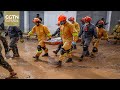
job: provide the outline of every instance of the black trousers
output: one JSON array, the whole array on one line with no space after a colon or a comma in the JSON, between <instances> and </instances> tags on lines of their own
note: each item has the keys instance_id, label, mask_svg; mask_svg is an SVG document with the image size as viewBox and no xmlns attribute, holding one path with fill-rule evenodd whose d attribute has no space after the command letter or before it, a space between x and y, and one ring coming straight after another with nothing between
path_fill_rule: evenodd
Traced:
<instances>
[{"instance_id":1,"label":"black trousers","mask_svg":"<svg viewBox=\"0 0 120 90\"><path fill-rule=\"evenodd\" d=\"M5 61L3 57L1 52L2 50L1 43L0 45L0 65L4 68L10 72L14 71L13 70L11 66L10 66L8 62Z\"/></svg>"}]
</instances>

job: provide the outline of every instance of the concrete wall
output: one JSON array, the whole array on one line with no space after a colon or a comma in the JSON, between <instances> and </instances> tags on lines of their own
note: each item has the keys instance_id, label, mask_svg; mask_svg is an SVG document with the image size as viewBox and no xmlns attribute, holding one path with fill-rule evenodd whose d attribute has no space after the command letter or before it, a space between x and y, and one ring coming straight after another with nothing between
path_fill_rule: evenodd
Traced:
<instances>
[{"instance_id":1,"label":"concrete wall","mask_svg":"<svg viewBox=\"0 0 120 90\"><path fill-rule=\"evenodd\" d=\"M94 24L100 19L103 17L106 19L107 15L107 11L77 11L77 15L76 20L79 24L81 24L80 20L81 18L86 16L87 15L92 17L93 18L92 23L94 23ZM42 22L44 25L44 11L29 11L29 26L30 24L29 30L31 30L34 25L32 22L32 20L35 16L36 18L36 14L40 14L40 16L41 16L43 20ZM120 17L120 11L112 11L111 19L110 26L110 33L112 29L117 22L118 19L119 21ZM20 11L20 19L21 17L20 22L20 26L23 31L24 29L24 11Z\"/></svg>"},{"instance_id":2,"label":"concrete wall","mask_svg":"<svg viewBox=\"0 0 120 90\"><path fill-rule=\"evenodd\" d=\"M110 26L110 33L112 31L113 27L117 24L117 20L120 20L120 11L112 11L111 19Z\"/></svg>"},{"instance_id":3,"label":"concrete wall","mask_svg":"<svg viewBox=\"0 0 120 90\"><path fill-rule=\"evenodd\" d=\"M23 32L24 32L24 11L20 11L20 27Z\"/></svg>"},{"instance_id":4,"label":"concrete wall","mask_svg":"<svg viewBox=\"0 0 120 90\"><path fill-rule=\"evenodd\" d=\"M106 19L107 11L77 11L77 20L76 21L80 24L81 24L80 19L83 17L88 16L92 17L92 23L94 23L95 24L98 20L102 18L102 17Z\"/></svg>"}]
</instances>

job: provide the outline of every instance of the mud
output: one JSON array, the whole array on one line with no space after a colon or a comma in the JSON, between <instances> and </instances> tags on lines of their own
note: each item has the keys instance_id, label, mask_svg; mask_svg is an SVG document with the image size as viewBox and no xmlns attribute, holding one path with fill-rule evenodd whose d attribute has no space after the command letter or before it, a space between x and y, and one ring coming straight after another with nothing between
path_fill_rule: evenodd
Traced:
<instances>
[{"instance_id":1,"label":"mud","mask_svg":"<svg viewBox=\"0 0 120 90\"><path fill-rule=\"evenodd\" d=\"M57 47L57 45L51 46L53 45L47 45L47 46L49 50L49 57L40 57L40 61L36 62L35 63L33 58L31 58L35 55L36 51L36 48L38 43L37 40L30 39L28 40L25 39L25 42L23 43L18 42L18 46L20 55L20 58L8 59L6 59L17 73L18 80L19 79L119 79L120 77L120 43L119 43L115 45L114 46L113 41L112 39L110 44L109 45L106 41L102 40L100 42L99 48L99 52L97 53L95 58L85 57L83 61L81 62L78 61L79 58L82 52L82 46L80 46L80 43L77 43L77 50L73 50L73 63L65 63L65 61L63 62L63 66L60 68L55 68L55 63L58 59L59 53L58 56L55 56L52 51L56 49ZM9 74L9 72L1 67L0 68L0 79L2 79L8 76ZM4 48L2 51L4 56ZM92 44L89 49L90 49L91 52L91 48ZM41 53L44 54L44 53L45 52ZM12 51L11 54L12 56Z\"/></svg>"}]
</instances>

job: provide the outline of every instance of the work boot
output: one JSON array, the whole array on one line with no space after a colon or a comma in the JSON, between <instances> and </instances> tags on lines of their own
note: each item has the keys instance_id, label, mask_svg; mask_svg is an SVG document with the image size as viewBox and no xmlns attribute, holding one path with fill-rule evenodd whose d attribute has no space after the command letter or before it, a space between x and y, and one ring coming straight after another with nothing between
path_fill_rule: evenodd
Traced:
<instances>
[{"instance_id":1,"label":"work boot","mask_svg":"<svg viewBox=\"0 0 120 90\"><path fill-rule=\"evenodd\" d=\"M117 44L117 41L115 41L114 44Z\"/></svg>"},{"instance_id":2,"label":"work boot","mask_svg":"<svg viewBox=\"0 0 120 90\"><path fill-rule=\"evenodd\" d=\"M34 59L35 57L35 61L38 61L39 60L39 56L33 56Z\"/></svg>"},{"instance_id":3,"label":"work boot","mask_svg":"<svg viewBox=\"0 0 120 90\"><path fill-rule=\"evenodd\" d=\"M66 63L73 62L72 59L73 58L69 58L66 62Z\"/></svg>"},{"instance_id":4,"label":"work boot","mask_svg":"<svg viewBox=\"0 0 120 90\"><path fill-rule=\"evenodd\" d=\"M62 64L62 61L58 61L57 64L56 68L60 68Z\"/></svg>"},{"instance_id":5,"label":"work boot","mask_svg":"<svg viewBox=\"0 0 120 90\"><path fill-rule=\"evenodd\" d=\"M72 49L77 49L76 45L72 47L74 48Z\"/></svg>"},{"instance_id":6,"label":"work boot","mask_svg":"<svg viewBox=\"0 0 120 90\"><path fill-rule=\"evenodd\" d=\"M46 54L42 55L42 57L49 56L48 53L44 53Z\"/></svg>"},{"instance_id":7,"label":"work boot","mask_svg":"<svg viewBox=\"0 0 120 90\"><path fill-rule=\"evenodd\" d=\"M89 56L90 54L88 50L85 56Z\"/></svg>"},{"instance_id":8,"label":"work boot","mask_svg":"<svg viewBox=\"0 0 120 90\"><path fill-rule=\"evenodd\" d=\"M79 59L79 61L83 61L83 54Z\"/></svg>"},{"instance_id":9,"label":"work boot","mask_svg":"<svg viewBox=\"0 0 120 90\"><path fill-rule=\"evenodd\" d=\"M94 58L95 56L92 52L90 56L92 58Z\"/></svg>"},{"instance_id":10,"label":"work boot","mask_svg":"<svg viewBox=\"0 0 120 90\"><path fill-rule=\"evenodd\" d=\"M13 54L13 58L17 57L21 57L20 56L19 54Z\"/></svg>"},{"instance_id":11,"label":"work boot","mask_svg":"<svg viewBox=\"0 0 120 90\"><path fill-rule=\"evenodd\" d=\"M18 74L13 71L11 73L10 71L10 76L5 79L9 79L14 77Z\"/></svg>"},{"instance_id":12,"label":"work boot","mask_svg":"<svg viewBox=\"0 0 120 90\"><path fill-rule=\"evenodd\" d=\"M57 51L53 51L53 53L57 55L58 51L56 50Z\"/></svg>"}]
</instances>

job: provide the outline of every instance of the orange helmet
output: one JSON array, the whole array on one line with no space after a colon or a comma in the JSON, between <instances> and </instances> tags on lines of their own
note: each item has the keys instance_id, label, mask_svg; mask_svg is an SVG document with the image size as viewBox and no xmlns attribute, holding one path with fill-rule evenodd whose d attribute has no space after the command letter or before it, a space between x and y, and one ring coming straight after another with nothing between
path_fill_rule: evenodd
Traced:
<instances>
[{"instance_id":1,"label":"orange helmet","mask_svg":"<svg viewBox=\"0 0 120 90\"><path fill-rule=\"evenodd\" d=\"M74 21L74 17L71 17L67 20L71 21Z\"/></svg>"},{"instance_id":2,"label":"orange helmet","mask_svg":"<svg viewBox=\"0 0 120 90\"><path fill-rule=\"evenodd\" d=\"M100 24L104 24L104 21L101 20L97 23Z\"/></svg>"},{"instance_id":3,"label":"orange helmet","mask_svg":"<svg viewBox=\"0 0 120 90\"><path fill-rule=\"evenodd\" d=\"M91 17L87 16L85 18L85 22L89 22L93 19Z\"/></svg>"},{"instance_id":4,"label":"orange helmet","mask_svg":"<svg viewBox=\"0 0 120 90\"><path fill-rule=\"evenodd\" d=\"M67 17L63 15L61 15L58 17L58 21L63 21L67 19Z\"/></svg>"},{"instance_id":5,"label":"orange helmet","mask_svg":"<svg viewBox=\"0 0 120 90\"><path fill-rule=\"evenodd\" d=\"M40 19L39 18L35 18L31 21L34 23L39 23L40 21Z\"/></svg>"}]
</instances>

